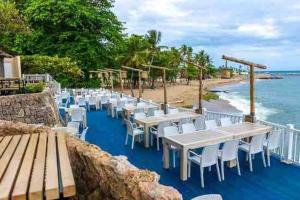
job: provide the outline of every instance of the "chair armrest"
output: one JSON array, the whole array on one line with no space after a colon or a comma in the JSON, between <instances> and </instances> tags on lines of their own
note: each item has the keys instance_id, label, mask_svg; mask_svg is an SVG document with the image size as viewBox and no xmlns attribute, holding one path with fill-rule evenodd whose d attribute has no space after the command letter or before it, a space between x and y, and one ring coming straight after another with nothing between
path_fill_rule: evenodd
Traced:
<instances>
[{"instance_id":1,"label":"chair armrest","mask_svg":"<svg viewBox=\"0 0 300 200\"><path fill-rule=\"evenodd\" d=\"M153 127L150 127L150 132L153 132L158 131L157 128Z\"/></svg>"},{"instance_id":2,"label":"chair armrest","mask_svg":"<svg viewBox=\"0 0 300 200\"><path fill-rule=\"evenodd\" d=\"M248 143L242 140L240 140L240 143L243 144L250 146L251 146L250 143Z\"/></svg>"},{"instance_id":3,"label":"chair armrest","mask_svg":"<svg viewBox=\"0 0 300 200\"><path fill-rule=\"evenodd\" d=\"M190 154L191 154L197 157L201 158L201 155L198 154L190 150L187 152L189 152L189 156L190 158Z\"/></svg>"}]
</instances>

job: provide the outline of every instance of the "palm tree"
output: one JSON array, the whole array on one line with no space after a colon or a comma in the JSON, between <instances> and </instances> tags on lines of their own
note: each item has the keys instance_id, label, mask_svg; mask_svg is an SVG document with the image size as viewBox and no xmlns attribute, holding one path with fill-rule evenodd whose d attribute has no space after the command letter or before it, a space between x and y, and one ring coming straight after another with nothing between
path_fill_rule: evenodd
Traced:
<instances>
[{"instance_id":1,"label":"palm tree","mask_svg":"<svg viewBox=\"0 0 300 200\"><path fill-rule=\"evenodd\" d=\"M149 30L145 36L145 38L148 42L150 45L149 49L149 53L151 57L150 62L150 64L152 64L154 59L155 54L157 54L160 50L161 48L162 47L157 45L161 42L162 33L160 31L154 30Z\"/></svg>"}]
</instances>

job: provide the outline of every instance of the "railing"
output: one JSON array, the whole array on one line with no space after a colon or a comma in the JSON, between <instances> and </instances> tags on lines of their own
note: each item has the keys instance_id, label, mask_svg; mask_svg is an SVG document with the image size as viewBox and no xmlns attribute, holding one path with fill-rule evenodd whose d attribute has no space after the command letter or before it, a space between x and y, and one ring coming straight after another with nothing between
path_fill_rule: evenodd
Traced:
<instances>
[{"instance_id":1,"label":"railing","mask_svg":"<svg viewBox=\"0 0 300 200\"><path fill-rule=\"evenodd\" d=\"M54 80L52 76L48 74L23 74L23 80L24 78L25 82L30 83L43 82L47 83L47 85L51 90L53 92L56 94L60 93L61 91L61 84Z\"/></svg>"},{"instance_id":2,"label":"railing","mask_svg":"<svg viewBox=\"0 0 300 200\"><path fill-rule=\"evenodd\" d=\"M300 164L300 130L293 128L295 127L291 124L283 125L270 122L261 120L257 120L258 123L270 126L272 126L273 130L273 131L277 131L281 132L281 137L282 135L281 141L280 148L271 153L274 154L280 158L282 162L289 163L293 163ZM218 123L222 117L223 118L229 117L234 122L239 122L244 121L244 116L236 114L220 113L217 112L205 111L205 117L208 121L209 120L215 119Z\"/></svg>"}]
</instances>

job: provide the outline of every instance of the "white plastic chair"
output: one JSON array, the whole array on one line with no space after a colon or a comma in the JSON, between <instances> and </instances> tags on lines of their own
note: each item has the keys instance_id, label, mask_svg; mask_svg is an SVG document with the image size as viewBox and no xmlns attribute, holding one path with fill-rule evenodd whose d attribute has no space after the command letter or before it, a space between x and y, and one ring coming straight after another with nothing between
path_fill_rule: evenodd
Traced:
<instances>
[{"instance_id":1,"label":"white plastic chair","mask_svg":"<svg viewBox=\"0 0 300 200\"><path fill-rule=\"evenodd\" d=\"M257 135L253 136L250 142L251 143L248 143L244 141L241 140L240 142L242 143L239 147L239 149L246 152L247 154L246 159L250 160L249 161L250 169L251 173L253 171L252 162L252 155L254 155L258 153L261 153L264 167L266 167L265 157L264 154L263 145L265 138L265 134L259 134L261 135Z\"/></svg>"},{"instance_id":2,"label":"white plastic chair","mask_svg":"<svg viewBox=\"0 0 300 200\"><path fill-rule=\"evenodd\" d=\"M84 97L79 97L78 100L78 106L81 107L85 107L86 108L87 107L86 100Z\"/></svg>"},{"instance_id":3,"label":"white plastic chair","mask_svg":"<svg viewBox=\"0 0 300 200\"><path fill-rule=\"evenodd\" d=\"M229 117L225 117L227 118L221 118L220 121L222 127L225 127L233 125L233 123Z\"/></svg>"},{"instance_id":4,"label":"white plastic chair","mask_svg":"<svg viewBox=\"0 0 300 200\"><path fill-rule=\"evenodd\" d=\"M204 195L198 196L194 198L190 199L193 200L223 200L221 195L217 194L207 194L209 195Z\"/></svg>"},{"instance_id":5,"label":"white plastic chair","mask_svg":"<svg viewBox=\"0 0 300 200\"><path fill-rule=\"evenodd\" d=\"M235 160L237 165L238 176L239 175L241 175L239 162L238 155L239 144L239 140L233 140L231 141L225 142L221 150L219 150L219 154L218 156L220 160L221 164L221 170L222 180L226 179L225 178L224 173L224 162L229 161Z\"/></svg>"},{"instance_id":6,"label":"white plastic chair","mask_svg":"<svg viewBox=\"0 0 300 200\"><path fill-rule=\"evenodd\" d=\"M206 120L205 122L205 126L206 130L212 130L218 128L217 122L214 120Z\"/></svg>"},{"instance_id":7,"label":"white plastic chair","mask_svg":"<svg viewBox=\"0 0 300 200\"><path fill-rule=\"evenodd\" d=\"M86 127L82 132L80 138L81 140L85 141L87 130L88 132L88 127Z\"/></svg>"},{"instance_id":8,"label":"white plastic chair","mask_svg":"<svg viewBox=\"0 0 300 200\"><path fill-rule=\"evenodd\" d=\"M83 115L80 108L75 108L71 109L70 113L71 117L71 121L74 122L84 123L83 122Z\"/></svg>"},{"instance_id":9,"label":"white plastic chair","mask_svg":"<svg viewBox=\"0 0 300 200\"><path fill-rule=\"evenodd\" d=\"M196 131L195 125L192 123L185 123L187 124L182 124L182 132L183 134L188 133L192 133Z\"/></svg>"},{"instance_id":10,"label":"white plastic chair","mask_svg":"<svg viewBox=\"0 0 300 200\"><path fill-rule=\"evenodd\" d=\"M180 133L182 133L182 125L188 123L192 123L192 120L189 118L182 118L184 119L180 119L178 123L178 128ZM176 125L175 122L174 125Z\"/></svg>"},{"instance_id":11,"label":"white plastic chair","mask_svg":"<svg viewBox=\"0 0 300 200\"><path fill-rule=\"evenodd\" d=\"M146 114L144 113L135 113L134 115L134 119L142 119L146 118Z\"/></svg>"},{"instance_id":12,"label":"white plastic chair","mask_svg":"<svg viewBox=\"0 0 300 200\"><path fill-rule=\"evenodd\" d=\"M98 106L97 97L93 96L89 97L88 99L89 111L92 105L93 108L94 106L96 110L98 110Z\"/></svg>"},{"instance_id":13,"label":"white plastic chair","mask_svg":"<svg viewBox=\"0 0 300 200\"><path fill-rule=\"evenodd\" d=\"M137 102L137 108L143 108L147 105L143 102L139 102L138 104Z\"/></svg>"},{"instance_id":14,"label":"white plastic chair","mask_svg":"<svg viewBox=\"0 0 300 200\"><path fill-rule=\"evenodd\" d=\"M201 155L198 154L193 151L189 150L188 155L188 177L190 177L191 173L191 164L194 163L200 166L201 183L201 187L204 188L204 168L206 167L210 167L214 165L216 165L218 180L221 181L220 173L219 168L218 162L218 158L219 144L214 144L216 145L212 145L204 147L202 152Z\"/></svg>"},{"instance_id":15,"label":"white plastic chair","mask_svg":"<svg viewBox=\"0 0 300 200\"><path fill-rule=\"evenodd\" d=\"M117 119L119 117L119 113L122 113L123 111L124 106L125 108L125 101L120 100L120 101L117 102L117 106L115 108L115 115Z\"/></svg>"},{"instance_id":16,"label":"white plastic chair","mask_svg":"<svg viewBox=\"0 0 300 200\"><path fill-rule=\"evenodd\" d=\"M163 116L164 115L164 111L162 110L155 110L154 113L155 118L156 117Z\"/></svg>"},{"instance_id":17,"label":"white plastic chair","mask_svg":"<svg viewBox=\"0 0 300 200\"><path fill-rule=\"evenodd\" d=\"M139 136L139 141L141 141L141 135L145 134L144 133L143 127L137 127L136 124L135 124L130 121L125 119L125 121L127 128L127 132L126 136L125 145L127 145L128 141L128 137L129 135L132 136L132 140L131 149L135 148L134 147L135 137L138 136Z\"/></svg>"},{"instance_id":18,"label":"white plastic chair","mask_svg":"<svg viewBox=\"0 0 300 200\"><path fill-rule=\"evenodd\" d=\"M101 111L103 109L103 105L107 105L108 103L108 98L105 94L105 96L101 96L100 101L100 105Z\"/></svg>"},{"instance_id":19,"label":"white plastic chair","mask_svg":"<svg viewBox=\"0 0 300 200\"><path fill-rule=\"evenodd\" d=\"M276 149L280 148L281 138L281 131L279 130L276 131L273 131L273 132L269 134L267 139L264 143L264 147L266 151L267 155L267 163L270 168L270 151L276 150Z\"/></svg>"},{"instance_id":20,"label":"white plastic chair","mask_svg":"<svg viewBox=\"0 0 300 200\"><path fill-rule=\"evenodd\" d=\"M169 127L164 127L163 132L163 137L171 136L176 135L180 134L179 133L179 131L177 127L178 126L167 126ZM170 145L170 148L173 153L173 168L177 167L176 166L176 151L178 151L178 148L174 147L176 146Z\"/></svg>"},{"instance_id":21,"label":"white plastic chair","mask_svg":"<svg viewBox=\"0 0 300 200\"><path fill-rule=\"evenodd\" d=\"M162 122L158 125L157 129L153 127L150 128L151 138L151 147L153 144L153 138L156 137L157 145L157 151L159 151L159 138L163 137L164 129L164 128L169 126L172 124L169 122Z\"/></svg>"},{"instance_id":22,"label":"white plastic chair","mask_svg":"<svg viewBox=\"0 0 300 200\"><path fill-rule=\"evenodd\" d=\"M196 118L194 124L196 128L197 131L202 130L206 129L205 128L205 120L204 116L200 116Z\"/></svg>"},{"instance_id":23,"label":"white plastic chair","mask_svg":"<svg viewBox=\"0 0 300 200\"><path fill-rule=\"evenodd\" d=\"M155 107L151 108L149 108L147 112L147 117L154 116L154 112L159 109Z\"/></svg>"}]
</instances>

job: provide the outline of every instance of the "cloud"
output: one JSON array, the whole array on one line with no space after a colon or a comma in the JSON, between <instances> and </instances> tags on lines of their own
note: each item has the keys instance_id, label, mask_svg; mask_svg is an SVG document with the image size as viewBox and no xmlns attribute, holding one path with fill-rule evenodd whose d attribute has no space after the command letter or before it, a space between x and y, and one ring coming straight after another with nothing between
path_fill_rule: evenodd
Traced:
<instances>
[{"instance_id":1,"label":"cloud","mask_svg":"<svg viewBox=\"0 0 300 200\"><path fill-rule=\"evenodd\" d=\"M268 19L263 23L252 23L244 24L240 25L237 29L237 31L243 34L253 36L260 37L268 39L273 38L278 38L280 34L279 30L278 29L274 24L274 20L272 19Z\"/></svg>"},{"instance_id":2,"label":"cloud","mask_svg":"<svg viewBox=\"0 0 300 200\"><path fill-rule=\"evenodd\" d=\"M212 0L208 1L190 0L116 0L114 10L120 20L125 22L126 32L130 34L145 34L147 30L154 29L158 30L162 32L162 45L174 46L178 47L183 44L191 45L195 50L205 49L214 57L215 64L218 65L222 63L220 56L224 53L240 56L246 59L250 59L254 62L259 61L275 69L281 68L284 63L291 69L300 69L300 62L299 58L300 46L300 38L298 35L300 31L300 7L299 0L289 0L288 5L286 0L253 0L249 1L233 0L228 1Z\"/></svg>"}]
</instances>

